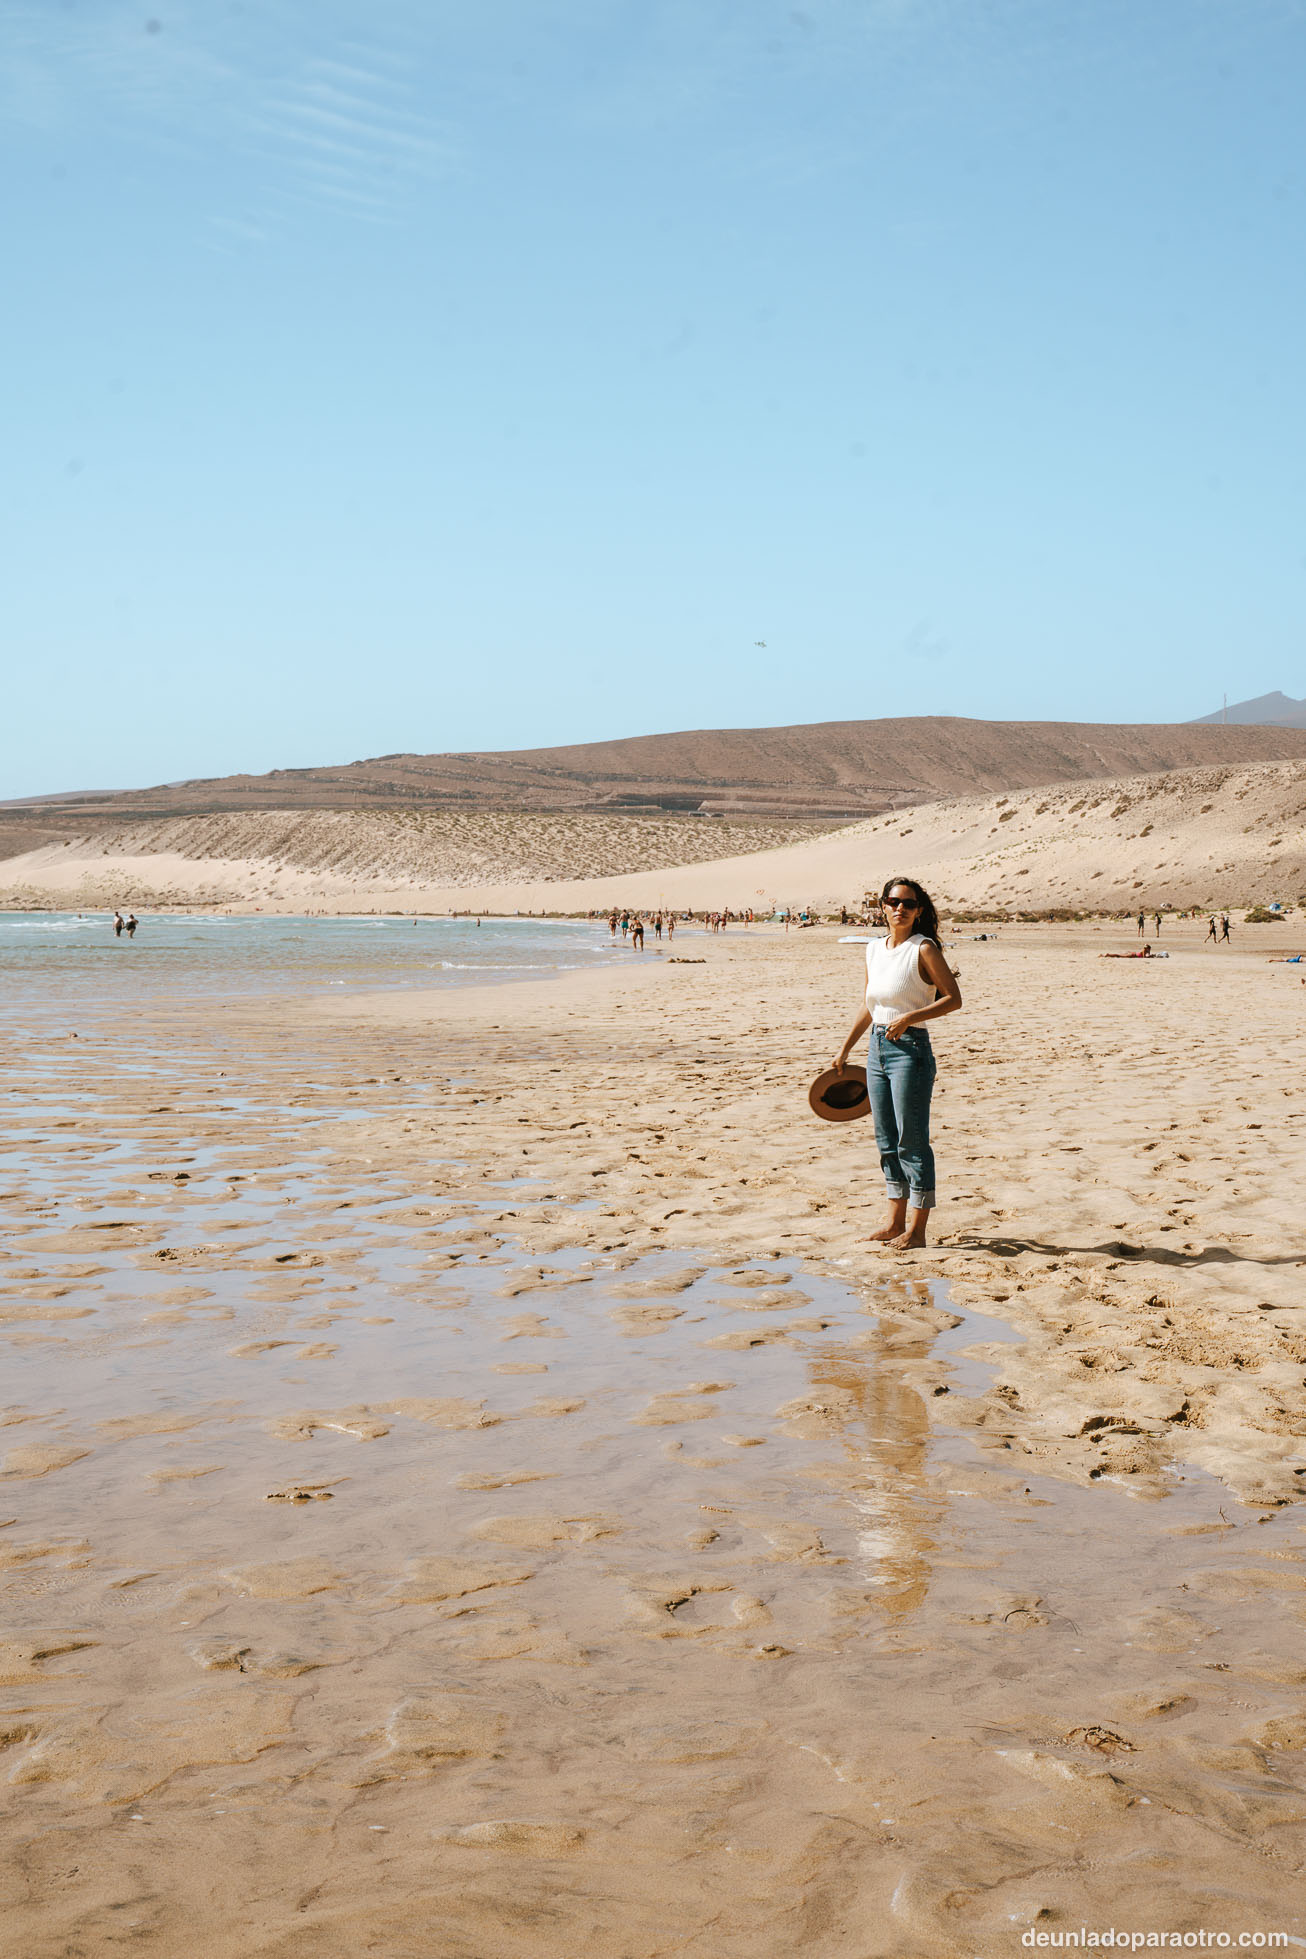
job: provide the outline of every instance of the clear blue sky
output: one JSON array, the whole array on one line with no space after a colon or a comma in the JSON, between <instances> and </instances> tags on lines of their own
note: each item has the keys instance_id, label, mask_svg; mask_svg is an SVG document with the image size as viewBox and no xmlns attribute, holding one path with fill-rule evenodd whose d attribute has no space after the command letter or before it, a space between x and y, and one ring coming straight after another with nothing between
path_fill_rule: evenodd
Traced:
<instances>
[{"instance_id":1,"label":"clear blue sky","mask_svg":"<svg viewBox=\"0 0 1306 1959\"><path fill-rule=\"evenodd\" d=\"M0 796L325 762L390 751L509 747L692 727L939 712L1003 718L1179 720L1275 687L1306 694L1306 167L1301 132L1306 20L1301 0L734 0L429 0L10 0L0 122L7 210L3 358L5 700Z\"/></svg>"}]
</instances>

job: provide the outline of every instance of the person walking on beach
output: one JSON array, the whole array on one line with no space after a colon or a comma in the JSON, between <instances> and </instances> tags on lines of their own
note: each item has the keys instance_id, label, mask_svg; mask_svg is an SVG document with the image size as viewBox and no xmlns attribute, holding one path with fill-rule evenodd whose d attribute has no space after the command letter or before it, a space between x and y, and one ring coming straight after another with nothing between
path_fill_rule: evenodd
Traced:
<instances>
[{"instance_id":1,"label":"person walking on beach","mask_svg":"<svg viewBox=\"0 0 1306 1959\"><path fill-rule=\"evenodd\" d=\"M633 947L642 951L644 947L645 928L642 918L637 915L633 920L631 932L631 942Z\"/></svg>"},{"instance_id":2,"label":"person walking on beach","mask_svg":"<svg viewBox=\"0 0 1306 1959\"><path fill-rule=\"evenodd\" d=\"M1220 942L1230 942L1230 920L1229 916L1226 912L1221 918Z\"/></svg>"},{"instance_id":3,"label":"person walking on beach","mask_svg":"<svg viewBox=\"0 0 1306 1959\"><path fill-rule=\"evenodd\" d=\"M116 938L120 938L124 928L124 921L120 912L116 910L114 914L113 925L113 931Z\"/></svg>"},{"instance_id":4,"label":"person walking on beach","mask_svg":"<svg viewBox=\"0 0 1306 1959\"><path fill-rule=\"evenodd\" d=\"M1217 942L1217 929L1215 916L1213 915L1209 917L1207 937L1213 942Z\"/></svg>"},{"instance_id":5,"label":"person walking on beach","mask_svg":"<svg viewBox=\"0 0 1306 1959\"><path fill-rule=\"evenodd\" d=\"M1145 935L1145 914L1141 909L1137 917L1137 931L1140 936Z\"/></svg>"},{"instance_id":6,"label":"person walking on beach","mask_svg":"<svg viewBox=\"0 0 1306 1959\"><path fill-rule=\"evenodd\" d=\"M667 914L667 933L668 943L672 942L674 938L675 926L675 916L674 911Z\"/></svg>"},{"instance_id":7,"label":"person walking on beach","mask_svg":"<svg viewBox=\"0 0 1306 1959\"><path fill-rule=\"evenodd\" d=\"M836 1070L842 1072L855 1045L870 1029L867 1084L889 1204L886 1225L871 1234L872 1241L901 1250L925 1246L929 1213L936 1203L935 1162L929 1135L930 1103L937 1070L929 1034L922 1023L958 1010L963 1004L958 980L943 957L936 908L920 883L900 876L886 883L881 899L888 922L888 935L867 943L865 1002L836 1059Z\"/></svg>"},{"instance_id":8,"label":"person walking on beach","mask_svg":"<svg viewBox=\"0 0 1306 1959\"><path fill-rule=\"evenodd\" d=\"M1154 914L1154 935L1158 940L1161 934L1162 919L1159 911Z\"/></svg>"}]
</instances>

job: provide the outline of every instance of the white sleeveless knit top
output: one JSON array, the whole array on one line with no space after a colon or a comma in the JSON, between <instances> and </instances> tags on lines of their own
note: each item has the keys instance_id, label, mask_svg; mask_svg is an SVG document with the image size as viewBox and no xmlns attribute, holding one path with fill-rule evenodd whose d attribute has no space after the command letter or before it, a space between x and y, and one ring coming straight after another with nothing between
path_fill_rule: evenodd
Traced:
<instances>
[{"instance_id":1,"label":"white sleeveless knit top","mask_svg":"<svg viewBox=\"0 0 1306 1959\"><path fill-rule=\"evenodd\" d=\"M866 950L867 976L866 1003L872 1014L873 1024L886 1025L901 1015L935 1004L936 988L920 972L919 949L932 941L917 932L896 947L891 947L886 938L869 941Z\"/></svg>"}]
</instances>

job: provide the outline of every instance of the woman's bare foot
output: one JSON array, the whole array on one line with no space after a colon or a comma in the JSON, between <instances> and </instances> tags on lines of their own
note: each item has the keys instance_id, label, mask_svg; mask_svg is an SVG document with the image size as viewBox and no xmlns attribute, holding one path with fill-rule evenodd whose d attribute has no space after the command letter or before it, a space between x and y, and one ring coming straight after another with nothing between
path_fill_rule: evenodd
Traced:
<instances>
[{"instance_id":1,"label":"woman's bare foot","mask_svg":"<svg viewBox=\"0 0 1306 1959\"><path fill-rule=\"evenodd\" d=\"M889 1248L900 1251L925 1248L927 1239L928 1210L913 1209L908 1215L904 1210L902 1230L887 1241Z\"/></svg>"},{"instance_id":2,"label":"woman's bare foot","mask_svg":"<svg viewBox=\"0 0 1306 1959\"><path fill-rule=\"evenodd\" d=\"M880 1229L869 1234L869 1242L888 1245L892 1243L903 1234L907 1227L907 1212L905 1202L893 1205L887 1223Z\"/></svg>"}]
</instances>

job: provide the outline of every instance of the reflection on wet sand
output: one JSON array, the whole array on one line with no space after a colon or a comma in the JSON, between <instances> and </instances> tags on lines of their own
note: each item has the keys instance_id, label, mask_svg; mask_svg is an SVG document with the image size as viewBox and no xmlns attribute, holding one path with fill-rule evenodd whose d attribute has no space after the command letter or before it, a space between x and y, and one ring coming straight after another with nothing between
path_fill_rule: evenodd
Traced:
<instances>
[{"instance_id":1,"label":"reflection on wet sand","mask_svg":"<svg viewBox=\"0 0 1306 1959\"><path fill-rule=\"evenodd\" d=\"M848 1413L841 1425L843 1452L850 1474L849 1502L864 1521L857 1531L857 1552L867 1584L877 1589L877 1604L890 1623L906 1623L926 1601L930 1580L931 1531L939 1507L927 1475L930 1434L928 1413L922 1395L902 1378L900 1363L927 1359L938 1320L928 1283L891 1280L877 1290L880 1318L854 1357L834 1350L809 1364L814 1389L830 1388ZM909 1328L916 1319L925 1320L913 1338Z\"/></svg>"}]
</instances>

